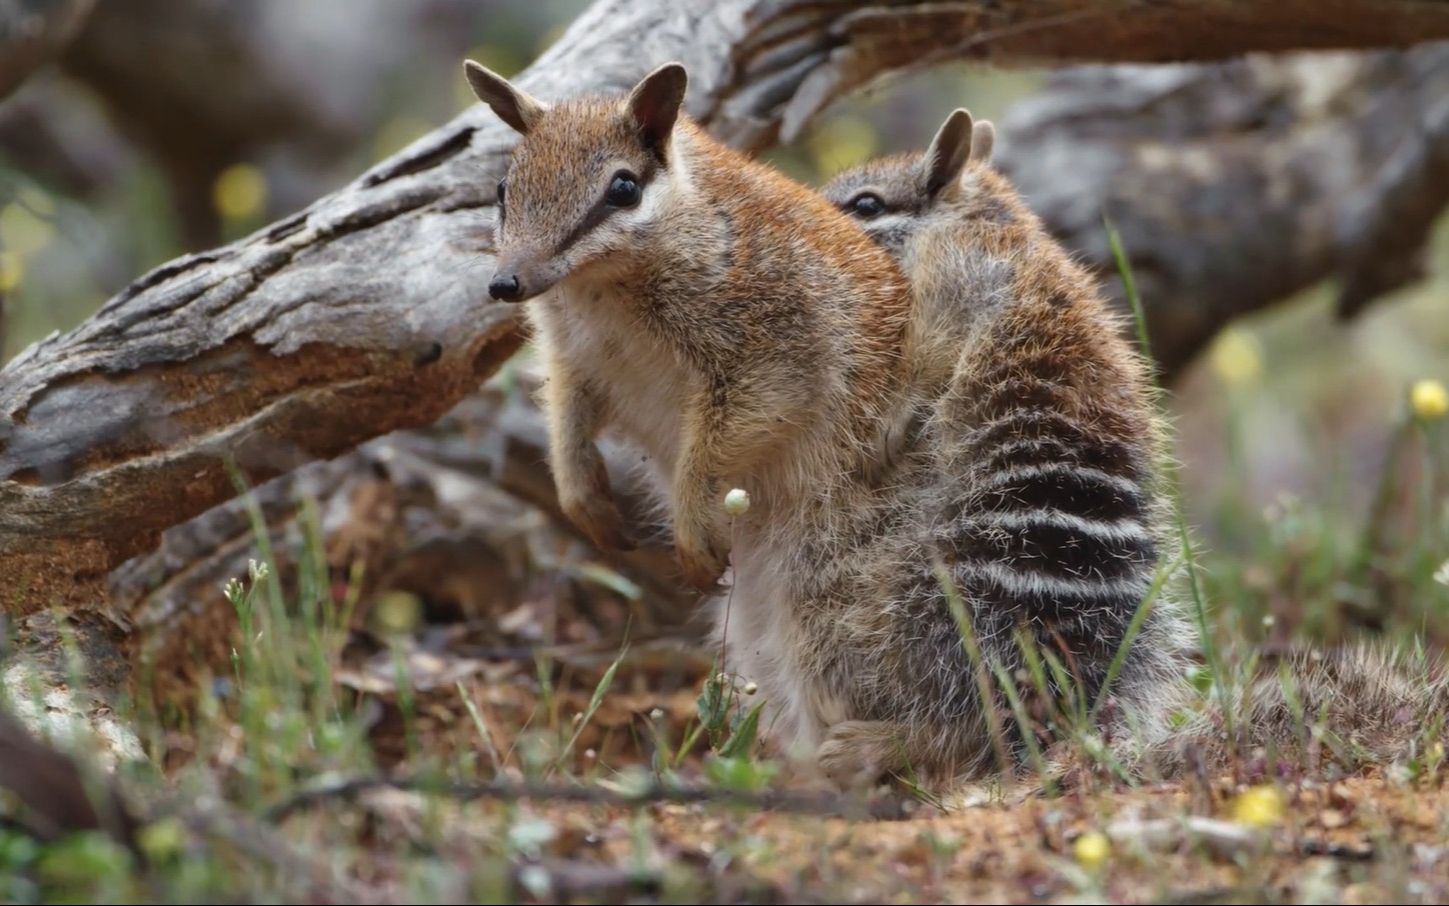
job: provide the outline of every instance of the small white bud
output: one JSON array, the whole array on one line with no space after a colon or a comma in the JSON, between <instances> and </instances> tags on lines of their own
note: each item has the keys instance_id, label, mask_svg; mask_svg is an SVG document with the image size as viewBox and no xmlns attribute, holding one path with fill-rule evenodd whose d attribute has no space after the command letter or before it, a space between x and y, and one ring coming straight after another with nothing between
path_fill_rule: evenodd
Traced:
<instances>
[{"instance_id":1,"label":"small white bud","mask_svg":"<svg viewBox=\"0 0 1449 906\"><path fill-rule=\"evenodd\" d=\"M1269 614L1262 617L1262 625L1266 628L1270 628L1274 626L1276 622L1276 616Z\"/></svg>"},{"instance_id":2,"label":"small white bud","mask_svg":"<svg viewBox=\"0 0 1449 906\"><path fill-rule=\"evenodd\" d=\"M666 713L660 708L657 707L652 709L649 716L653 720L658 721L663 719Z\"/></svg>"},{"instance_id":3,"label":"small white bud","mask_svg":"<svg viewBox=\"0 0 1449 906\"><path fill-rule=\"evenodd\" d=\"M588 748L584 751L584 755L587 760L594 760L597 756L596 750L593 748Z\"/></svg>"},{"instance_id":4,"label":"small white bud","mask_svg":"<svg viewBox=\"0 0 1449 906\"><path fill-rule=\"evenodd\" d=\"M743 692L747 695L755 695L758 691L758 687L757 683L753 681L748 681L743 688Z\"/></svg>"},{"instance_id":5,"label":"small white bud","mask_svg":"<svg viewBox=\"0 0 1449 906\"><path fill-rule=\"evenodd\" d=\"M580 712L576 712L573 716L572 721L575 725L579 724L583 719L584 715Z\"/></svg>"},{"instance_id":6,"label":"small white bud","mask_svg":"<svg viewBox=\"0 0 1449 906\"><path fill-rule=\"evenodd\" d=\"M725 511L732 516L739 516L745 514L750 508L750 497L746 490L739 488L734 488L727 493L724 500Z\"/></svg>"}]
</instances>

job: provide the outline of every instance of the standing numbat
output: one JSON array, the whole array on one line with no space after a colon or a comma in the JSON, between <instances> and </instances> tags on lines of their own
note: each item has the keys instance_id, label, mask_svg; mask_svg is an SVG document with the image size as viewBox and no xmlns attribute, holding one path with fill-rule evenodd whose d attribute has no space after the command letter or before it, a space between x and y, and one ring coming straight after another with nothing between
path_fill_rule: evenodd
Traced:
<instances>
[{"instance_id":1,"label":"standing numbat","mask_svg":"<svg viewBox=\"0 0 1449 906\"><path fill-rule=\"evenodd\" d=\"M732 562L732 605L719 608L719 632L728 638L729 668L755 681L770 709L761 726L785 749L812 755L829 727L851 717L852 669L830 640L854 596L852 550L881 536L897 496L879 465L905 391L904 339L912 302L909 286L894 260L849 218L816 193L714 141L680 112L687 84L684 67L670 63L649 74L624 98L576 97L549 106L471 61L466 72L475 93L522 136L499 188L498 266L488 291L496 298L528 303L545 370L544 408L550 427L550 462L563 509L599 546L622 546L631 537L613 501L595 438L607 427L644 450L667 505L681 569L692 585L712 589ZM722 504L727 490L748 490L750 510L731 521Z\"/></svg>"},{"instance_id":2,"label":"standing numbat","mask_svg":"<svg viewBox=\"0 0 1449 906\"><path fill-rule=\"evenodd\" d=\"M722 497L733 485L749 489L756 503L745 530L793 517L806 486L814 506L838 475L860 471L900 382L902 337L910 303L908 286L893 261L841 213L808 189L710 139L680 112L687 82L683 66L669 63L650 74L624 99L578 98L548 106L471 61L466 70L474 91L523 136L499 189L498 267L488 289L495 298L518 302L540 297L528 308L544 360L551 462L562 508L601 547L627 547L630 536L612 499L596 436L609 426L646 450L669 501L676 548L685 578L697 587L712 588L726 571L732 542Z\"/></svg>"}]
</instances>

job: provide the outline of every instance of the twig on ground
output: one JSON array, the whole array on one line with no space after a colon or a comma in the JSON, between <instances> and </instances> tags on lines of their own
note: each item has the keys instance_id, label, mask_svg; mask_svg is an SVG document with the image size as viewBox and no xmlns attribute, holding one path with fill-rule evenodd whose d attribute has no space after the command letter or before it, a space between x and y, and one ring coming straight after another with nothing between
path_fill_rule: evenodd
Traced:
<instances>
[{"instance_id":1,"label":"twig on ground","mask_svg":"<svg viewBox=\"0 0 1449 906\"><path fill-rule=\"evenodd\" d=\"M707 787L683 787L647 786L636 792L622 792L596 787L563 784L469 783L436 782L424 778L360 777L304 790L264 811L263 819L278 823L298 812L331 801L347 801L374 790L396 790L437 795L464 802L486 800L510 803L528 800L567 802L619 806L635 806L655 804L711 804L787 813L896 821L910 816L917 806L913 799L897 796L864 799L840 794L781 792L747 793Z\"/></svg>"}]
</instances>

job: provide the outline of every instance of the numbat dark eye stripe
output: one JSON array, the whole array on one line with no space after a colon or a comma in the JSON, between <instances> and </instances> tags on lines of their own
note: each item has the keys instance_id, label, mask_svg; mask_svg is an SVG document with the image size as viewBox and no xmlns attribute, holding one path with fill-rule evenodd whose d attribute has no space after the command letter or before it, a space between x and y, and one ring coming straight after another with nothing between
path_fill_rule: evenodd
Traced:
<instances>
[{"instance_id":1,"label":"numbat dark eye stripe","mask_svg":"<svg viewBox=\"0 0 1449 906\"><path fill-rule=\"evenodd\" d=\"M596 200L582 219L556 247L555 254L562 254L608 219L614 213L631 208L621 208L608 203L607 190ZM658 164L651 158L636 179L641 195L646 192L650 183L659 169ZM613 180L615 174L611 173L608 179Z\"/></svg>"}]
</instances>

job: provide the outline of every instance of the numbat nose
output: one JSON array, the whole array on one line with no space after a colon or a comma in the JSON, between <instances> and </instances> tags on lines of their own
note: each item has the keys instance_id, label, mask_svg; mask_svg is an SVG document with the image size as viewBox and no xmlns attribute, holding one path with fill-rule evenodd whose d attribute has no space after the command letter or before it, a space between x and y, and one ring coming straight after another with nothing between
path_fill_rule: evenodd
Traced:
<instances>
[{"instance_id":1,"label":"numbat nose","mask_svg":"<svg viewBox=\"0 0 1449 906\"><path fill-rule=\"evenodd\" d=\"M512 302L517 301L522 297L522 287L516 275L506 275L499 274L494 276L488 287L490 296L496 300Z\"/></svg>"}]
</instances>

